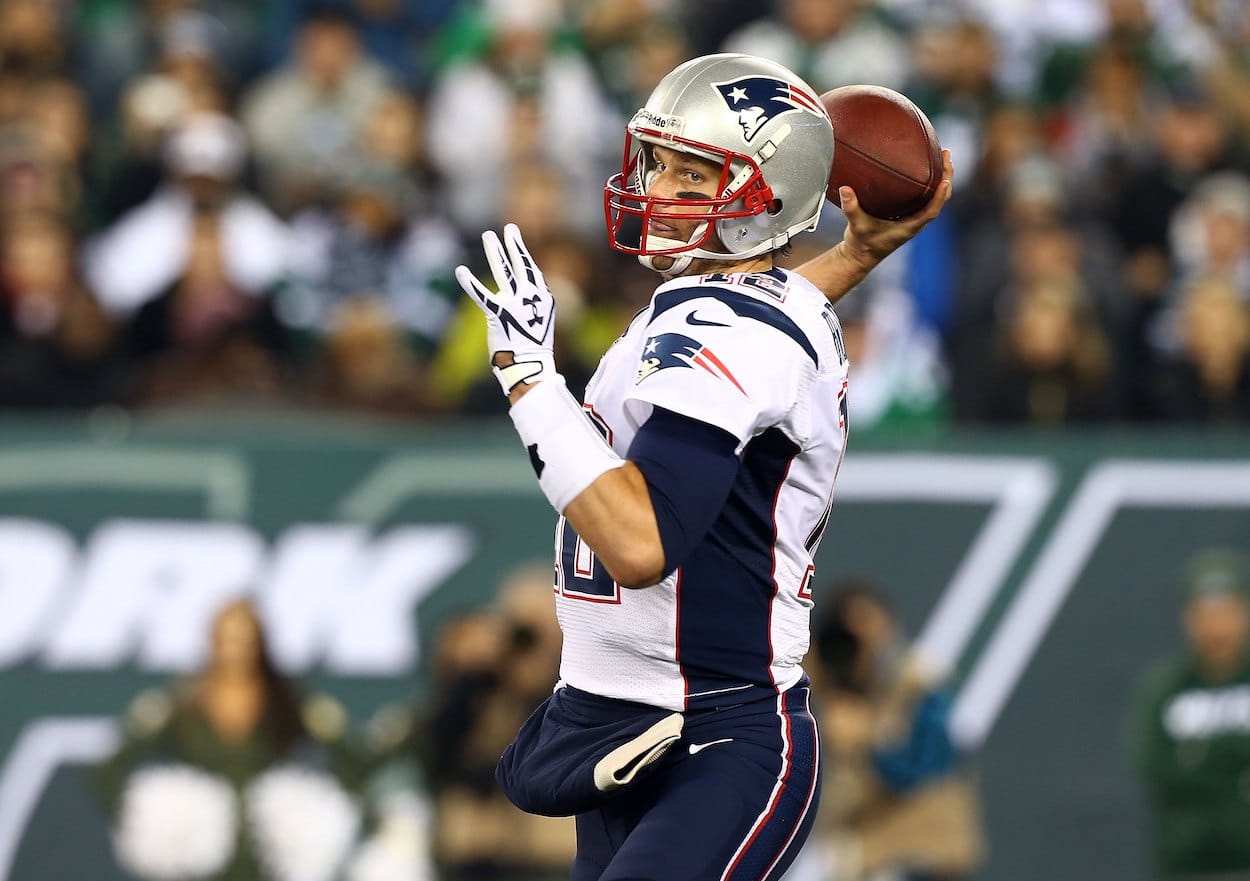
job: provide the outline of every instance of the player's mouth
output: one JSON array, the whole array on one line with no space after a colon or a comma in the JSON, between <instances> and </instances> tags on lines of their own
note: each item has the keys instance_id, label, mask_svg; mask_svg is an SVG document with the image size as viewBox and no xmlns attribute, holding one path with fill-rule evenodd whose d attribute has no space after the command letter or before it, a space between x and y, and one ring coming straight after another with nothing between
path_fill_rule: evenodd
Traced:
<instances>
[{"instance_id":1,"label":"player's mouth","mask_svg":"<svg viewBox=\"0 0 1250 881\"><path fill-rule=\"evenodd\" d=\"M648 225L648 233L654 235L671 238L679 231L676 228L670 225L651 219Z\"/></svg>"}]
</instances>

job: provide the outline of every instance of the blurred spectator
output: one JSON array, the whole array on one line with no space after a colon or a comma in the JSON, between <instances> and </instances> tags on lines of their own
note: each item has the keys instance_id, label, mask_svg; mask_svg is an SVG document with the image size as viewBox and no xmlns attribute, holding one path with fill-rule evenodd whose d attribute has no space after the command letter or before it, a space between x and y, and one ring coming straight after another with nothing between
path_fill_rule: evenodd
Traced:
<instances>
[{"instance_id":1,"label":"blurred spectator","mask_svg":"<svg viewBox=\"0 0 1250 881\"><path fill-rule=\"evenodd\" d=\"M327 333L342 304L355 297L372 297L390 313L391 319L409 335L415 352L427 358L440 342L461 296L452 274L462 257L459 241L449 223L427 210L428 195L417 188L409 175L392 165L376 162L347 172L336 186L333 210L308 209L292 219L290 284L282 300L281 316L291 327L321 335Z\"/></svg>"},{"instance_id":2,"label":"blurred spectator","mask_svg":"<svg viewBox=\"0 0 1250 881\"><path fill-rule=\"evenodd\" d=\"M214 114L195 114L180 124L164 145L165 183L147 200L89 243L86 254L86 275L107 310L114 315L128 315L172 285L187 270L197 222L210 217L219 227L218 234L225 275L232 286L254 297L278 282L286 269L288 231L262 202L239 189L238 180L247 152L242 132L230 118Z\"/></svg>"},{"instance_id":3,"label":"blurred spectator","mask_svg":"<svg viewBox=\"0 0 1250 881\"><path fill-rule=\"evenodd\" d=\"M214 88L230 91L254 71L255 40L259 5L243 0L215 0L210 5L191 0L140 0L136 2L117 2L113 0L84 0L76 19L76 64L96 117L103 118L111 115L124 90L142 76L155 73L170 77L190 87L210 80Z\"/></svg>"},{"instance_id":4,"label":"blurred spectator","mask_svg":"<svg viewBox=\"0 0 1250 881\"><path fill-rule=\"evenodd\" d=\"M1073 195L1083 203L1100 207L1112 202L1119 193L1128 172L1138 166L1149 155L1153 124L1157 116L1157 102L1151 93L1139 57L1112 42L1099 48L1086 66L1084 87L1061 107L1052 125L1056 153L1073 180Z\"/></svg>"},{"instance_id":5,"label":"blurred spectator","mask_svg":"<svg viewBox=\"0 0 1250 881\"><path fill-rule=\"evenodd\" d=\"M375 297L361 296L341 302L334 308L314 366L314 401L323 406L376 414L413 417L427 413L433 406L426 387L423 368L414 356L403 328L396 324L393 314L385 302Z\"/></svg>"},{"instance_id":6,"label":"blurred spectator","mask_svg":"<svg viewBox=\"0 0 1250 881\"><path fill-rule=\"evenodd\" d=\"M1246 50L1250 45L1250 6L1234 2L1186 3L1191 32L1195 31L1194 53L1198 75L1209 90L1214 102L1239 130L1243 141L1250 136L1250 64Z\"/></svg>"},{"instance_id":7,"label":"blurred spectator","mask_svg":"<svg viewBox=\"0 0 1250 881\"><path fill-rule=\"evenodd\" d=\"M1186 293L1178 309L1180 350L1172 356L1163 358L1161 366L1153 373L1154 416L1171 422L1240 425L1250 424L1250 304L1244 297L1244 289L1238 290L1227 280L1216 277L1204 280Z\"/></svg>"},{"instance_id":8,"label":"blurred spectator","mask_svg":"<svg viewBox=\"0 0 1250 881\"><path fill-rule=\"evenodd\" d=\"M330 179L345 163L350 165L370 115L387 92L387 72L363 51L354 15L340 8L321 6L310 12L300 26L293 60L253 85L243 99L242 118L267 181L268 196L283 212L314 203Z\"/></svg>"},{"instance_id":9,"label":"blurred spectator","mask_svg":"<svg viewBox=\"0 0 1250 881\"><path fill-rule=\"evenodd\" d=\"M986 118L979 153L969 167L961 171L962 185L951 206L962 228L973 228L988 215L995 216L994 222L999 224L1017 171L1028 160L1047 159L1041 121L1031 107L1009 103L995 108ZM1058 201L1060 181L1053 179L1051 202Z\"/></svg>"},{"instance_id":10,"label":"blurred spectator","mask_svg":"<svg viewBox=\"0 0 1250 881\"><path fill-rule=\"evenodd\" d=\"M929 117L943 146L950 149L955 161L962 170L965 158L980 155L983 125L988 117L1005 99L996 81L997 45L992 33L984 23L972 18L950 18L937 15L920 23L911 35L911 59L912 76L902 89Z\"/></svg>"},{"instance_id":11,"label":"blurred spectator","mask_svg":"<svg viewBox=\"0 0 1250 881\"><path fill-rule=\"evenodd\" d=\"M1132 58L1146 82L1156 84L1165 84L1186 74L1185 63L1176 41L1180 28L1175 27L1175 15L1167 14L1177 7L1202 4L1176 3L1155 3L1148 0L1102 0L1088 5L1088 19L1074 33L1057 35L1040 60L1037 90L1044 104L1051 106L1062 103L1076 93L1087 80L1090 65L1101 54Z\"/></svg>"},{"instance_id":12,"label":"blurred spectator","mask_svg":"<svg viewBox=\"0 0 1250 881\"><path fill-rule=\"evenodd\" d=\"M820 695L822 740L826 750L825 777L820 810L806 854L786 878L843 881L883 877L931 881L970 878L982 862L984 846L976 784L951 744L948 732L949 700L940 683L906 644L897 622L878 588L869 582L853 581L834 586L813 636L813 681Z\"/></svg>"},{"instance_id":13,"label":"blurred spectator","mask_svg":"<svg viewBox=\"0 0 1250 881\"><path fill-rule=\"evenodd\" d=\"M550 693L558 677L561 637L552 602L552 571L549 564L532 564L517 569L502 585L496 614L472 613L450 627L435 652L440 664L425 752L427 775L436 804L436 858L445 880L549 881L567 876L575 845L572 818L554 819L524 813L511 804L494 783L494 770L499 757L524 720Z\"/></svg>"},{"instance_id":14,"label":"blurred spectator","mask_svg":"<svg viewBox=\"0 0 1250 881\"><path fill-rule=\"evenodd\" d=\"M193 678L165 690L144 692L133 702L126 718L123 745L100 771L100 780L116 814L118 856L143 877L163 877L156 869L163 863L183 864L195 853L212 872L186 872L188 877L241 880L271 877L260 868L271 858L256 827L270 819L256 809L256 786L275 766L292 761L305 768L331 767L340 760L346 717L339 704L324 696L302 701L294 684L276 672L266 650L263 629L250 603L240 600L226 605L215 618L205 667ZM188 837L172 837L179 821L199 820ZM315 788L333 797L337 785L321 773ZM217 810L204 793L222 792ZM244 811L233 808L237 798L244 800ZM321 828L321 833L332 839L335 830ZM296 814L288 822L300 822Z\"/></svg>"},{"instance_id":15,"label":"blurred spectator","mask_svg":"<svg viewBox=\"0 0 1250 881\"><path fill-rule=\"evenodd\" d=\"M998 358L986 365L984 410L981 418L988 421L1050 425L1086 421L1106 421L1114 415L1107 391L1109 367L1108 346L1083 292L1056 282L1043 281L1021 290L1010 308L1009 319L1000 336Z\"/></svg>"},{"instance_id":16,"label":"blurred spectator","mask_svg":"<svg viewBox=\"0 0 1250 881\"><path fill-rule=\"evenodd\" d=\"M116 329L75 272L73 236L60 219L46 213L25 213L7 223L0 238L0 406L35 408L85 407L122 400L125 396L124 365L116 346Z\"/></svg>"},{"instance_id":17,"label":"blurred spectator","mask_svg":"<svg viewBox=\"0 0 1250 881\"><path fill-rule=\"evenodd\" d=\"M1171 236L1179 285L1184 285L1197 279L1219 278L1228 282L1242 299L1250 301L1250 179L1242 173L1225 171L1211 175L1201 180L1194 189L1190 198L1173 213Z\"/></svg>"},{"instance_id":18,"label":"blurred spectator","mask_svg":"<svg viewBox=\"0 0 1250 881\"><path fill-rule=\"evenodd\" d=\"M1250 599L1250 562L1241 554L1228 549L1209 549L1190 558L1181 577L1186 596L1182 620L1186 645L1183 652L1156 667L1141 683L1133 706L1133 755L1152 810L1151 841L1157 880L1234 879L1250 877L1250 796L1245 782L1250 776Z\"/></svg>"},{"instance_id":19,"label":"blurred spectator","mask_svg":"<svg viewBox=\"0 0 1250 881\"><path fill-rule=\"evenodd\" d=\"M906 246L885 261L849 295L836 303L835 310L841 325L848 359L853 366L848 397L850 422L856 430L885 429L939 424L945 417L945 396L947 379L942 361L941 343L936 333L918 321L914 305L903 284L908 254ZM788 267L800 265L839 240L845 227L845 218L831 207L827 208L816 236L806 236L794 242L792 252L781 265Z\"/></svg>"},{"instance_id":20,"label":"blurred spectator","mask_svg":"<svg viewBox=\"0 0 1250 881\"><path fill-rule=\"evenodd\" d=\"M283 361L288 349L285 335L274 314L268 291L243 290L230 277L223 233L223 218L211 209L193 215L186 265L168 288L142 305L128 322L126 345L136 369L136 403L147 405L195 402L273 400L284 387Z\"/></svg>"},{"instance_id":21,"label":"blurred spectator","mask_svg":"<svg viewBox=\"0 0 1250 881\"><path fill-rule=\"evenodd\" d=\"M32 85L26 94L27 106L24 114L34 138L36 149L51 160L77 173L81 170L88 144L89 122L83 91L74 83L63 79L47 79Z\"/></svg>"},{"instance_id":22,"label":"blurred spectator","mask_svg":"<svg viewBox=\"0 0 1250 881\"><path fill-rule=\"evenodd\" d=\"M291 35L309 14L329 8L352 17L357 29L361 44L369 56L386 67L391 75L408 88L421 87L429 72L423 40L444 18L450 9L453 0L424 0L420 4L401 0L341 0L331 3L321 0L270 0L266 5L266 51L268 64L276 64L285 60L289 52Z\"/></svg>"},{"instance_id":23,"label":"blurred spectator","mask_svg":"<svg viewBox=\"0 0 1250 881\"><path fill-rule=\"evenodd\" d=\"M1118 410L1111 344L1088 287L1079 274L1078 260L1079 248L1074 231L1060 227L1027 231L1016 240L1013 256L1014 272L998 305L998 323L965 415L983 421L1057 425L1076 422L1108 421L1116 417Z\"/></svg>"},{"instance_id":24,"label":"blurred spectator","mask_svg":"<svg viewBox=\"0 0 1250 881\"><path fill-rule=\"evenodd\" d=\"M1124 252L1127 289L1146 307L1164 291L1172 270L1173 253L1169 239L1169 228L1174 214L1203 176L1229 162L1228 134L1213 109L1200 93L1187 89L1176 93L1159 110L1155 120L1153 137L1149 139L1151 154L1129 174L1111 207L1108 221Z\"/></svg>"},{"instance_id":25,"label":"blurred spectator","mask_svg":"<svg viewBox=\"0 0 1250 881\"><path fill-rule=\"evenodd\" d=\"M1124 256L1125 305L1130 316L1124 362L1131 366L1128 415L1136 420L1154 416L1151 372L1138 366L1152 363L1157 342L1150 340L1168 301L1164 293L1192 284L1195 276L1201 274L1204 249L1202 224L1191 220L1199 213L1191 209L1199 203L1190 200L1200 181L1219 169L1236 165L1229 134L1212 106L1199 91L1186 87L1175 92L1156 117L1151 153L1135 168L1129 171L1106 216L1112 233L1120 243ZM1186 214L1192 219L1187 223L1178 223ZM1236 194L1224 202L1232 204Z\"/></svg>"},{"instance_id":26,"label":"blurred spectator","mask_svg":"<svg viewBox=\"0 0 1250 881\"><path fill-rule=\"evenodd\" d=\"M14 218L28 212L50 213L67 217L74 217L80 205L82 191L76 170L60 162L55 155L44 149L38 131L29 125L11 124L0 129L0 220Z\"/></svg>"},{"instance_id":27,"label":"blurred spectator","mask_svg":"<svg viewBox=\"0 0 1250 881\"><path fill-rule=\"evenodd\" d=\"M687 30L671 9L658 0L589 0L573 6L578 32L605 88L611 93L621 111L630 115L643 104L665 73L696 54L691 49Z\"/></svg>"},{"instance_id":28,"label":"blurred spectator","mask_svg":"<svg viewBox=\"0 0 1250 881\"><path fill-rule=\"evenodd\" d=\"M152 47L153 61L121 86L117 119L100 128L90 189L95 191L90 220L96 226L111 224L126 212L147 200L160 185L164 171L161 153L166 139L190 117L200 114L227 114L229 101L226 92L233 84L229 71L238 71L238 58L230 58L230 43L223 23L198 10L160 10L151 6L146 14L161 21L160 32Z\"/></svg>"},{"instance_id":29,"label":"blurred spectator","mask_svg":"<svg viewBox=\"0 0 1250 881\"><path fill-rule=\"evenodd\" d=\"M854 83L875 84L898 89L908 77L910 66L906 43L877 13L876 4L865 0L773 0L773 15L747 24L727 37L721 51L758 55L782 64L799 75L819 92Z\"/></svg>"},{"instance_id":30,"label":"blurred spectator","mask_svg":"<svg viewBox=\"0 0 1250 881\"><path fill-rule=\"evenodd\" d=\"M1042 155L1030 154L998 172L983 166L977 174L1000 179L997 206L989 193L979 196L984 210L960 215L967 226L961 233L955 323L950 343L954 413L961 419L1007 421L1058 422L1113 419L1121 412L1117 357L1126 320L1115 248L1100 227L1067 216L1059 169Z\"/></svg>"},{"instance_id":31,"label":"blurred spectator","mask_svg":"<svg viewBox=\"0 0 1250 881\"><path fill-rule=\"evenodd\" d=\"M556 0L486 0L482 12L489 39L484 57L459 57L440 72L432 84L428 107L429 154L446 187L447 210L464 231L499 226L503 206L501 200L512 175L529 163L540 162L560 169L568 197L560 213L581 229L597 229L602 223L601 192L610 164L619 154L622 130L619 118L597 81L592 67L580 54L556 43L562 21Z\"/></svg>"},{"instance_id":32,"label":"blurred spectator","mask_svg":"<svg viewBox=\"0 0 1250 881\"><path fill-rule=\"evenodd\" d=\"M0 5L0 58L6 71L18 73L28 78L55 76L65 73L69 50L66 34L62 26L61 11L55 0L5 0Z\"/></svg>"},{"instance_id":33,"label":"blurred spectator","mask_svg":"<svg viewBox=\"0 0 1250 881\"><path fill-rule=\"evenodd\" d=\"M411 95L401 91L391 90L382 96L369 116L362 132L360 148L366 163L379 163L412 176L418 184L428 188L434 184L433 174L425 154L425 121L423 109Z\"/></svg>"},{"instance_id":34,"label":"blurred spectator","mask_svg":"<svg viewBox=\"0 0 1250 881\"><path fill-rule=\"evenodd\" d=\"M170 134L190 112L191 98L183 86L167 75L147 75L135 79L128 86L119 107L118 132L115 142L97 146L96 186L98 190L95 216L91 218L92 226L107 226L149 199L161 184L166 170L161 150Z\"/></svg>"}]
</instances>

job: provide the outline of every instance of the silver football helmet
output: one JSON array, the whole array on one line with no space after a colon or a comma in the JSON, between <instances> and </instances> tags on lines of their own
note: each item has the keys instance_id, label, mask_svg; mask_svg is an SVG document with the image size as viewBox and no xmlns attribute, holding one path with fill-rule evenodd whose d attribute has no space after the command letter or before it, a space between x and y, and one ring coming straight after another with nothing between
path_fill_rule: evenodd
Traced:
<instances>
[{"instance_id":1,"label":"silver football helmet","mask_svg":"<svg viewBox=\"0 0 1250 881\"><path fill-rule=\"evenodd\" d=\"M714 54L681 64L663 79L628 124L622 168L605 186L605 214L612 248L635 255L651 269L653 256L669 256L675 261L665 274L680 274L695 257L723 260L749 258L784 246L796 234L816 228L825 195L834 148L833 127L816 93L789 69L764 59L742 54ZM705 199L653 198L647 194L651 144L698 155L722 166L716 196ZM650 234L651 219L690 221L693 209L707 214L688 242Z\"/></svg>"}]
</instances>

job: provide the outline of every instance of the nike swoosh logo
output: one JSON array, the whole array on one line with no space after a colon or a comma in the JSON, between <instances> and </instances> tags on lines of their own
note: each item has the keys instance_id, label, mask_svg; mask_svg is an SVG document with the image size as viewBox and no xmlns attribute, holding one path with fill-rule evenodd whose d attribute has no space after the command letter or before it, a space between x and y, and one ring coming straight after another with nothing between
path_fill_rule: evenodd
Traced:
<instances>
[{"instance_id":1,"label":"nike swoosh logo","mask_svg":"<svg viewBox=\"0 0 1250 881\"><path fill-rule=\"evenodd\" d=\"M689 751L690 755L696 755L701 751L713 745L730 742L734 740L733 738L724 738L722 739L716 740L700 744L691 744L689 747Z\"/></svg>"},{"instance_id":2,"label":"nike swoosh logo","mask_svg":"<svg viewBox=\"0 0 1250 881\"><path fill-rule=\"evenodd\" d=\"M729 327L730 325L718 322L706 320L701 320L696 317L697 309L688 314L686 318L686 322L691 325L700 326L712 326Z\"/></svg>"}]
</instances>

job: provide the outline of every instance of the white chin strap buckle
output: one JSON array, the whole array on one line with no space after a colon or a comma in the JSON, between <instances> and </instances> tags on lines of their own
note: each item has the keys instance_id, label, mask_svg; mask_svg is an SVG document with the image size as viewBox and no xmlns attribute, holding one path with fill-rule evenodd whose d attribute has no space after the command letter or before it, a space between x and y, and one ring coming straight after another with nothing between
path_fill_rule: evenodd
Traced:
<instances>
[{"instance_id":1,"label":"white chin strap buckle","mask_svg":"<svg viewBox=\"0 0 1250 881\"><path fill-rule=\"evenodd\" d=\"M675 253L673 254L645 254L638 257L640 263L647 268L665 275L677 275L686 270L693 261L695 253ZM704 222L695 229L689 241L676 240L648 233L645 238L645 249L654 251L690 247L692 241L699 240L705 233L708 224ZM671 259L672 265L666 268L661 268L655 265L653 260L658 257Z\"/></svg>"}]
</instances>

